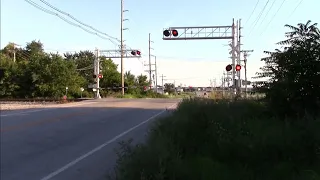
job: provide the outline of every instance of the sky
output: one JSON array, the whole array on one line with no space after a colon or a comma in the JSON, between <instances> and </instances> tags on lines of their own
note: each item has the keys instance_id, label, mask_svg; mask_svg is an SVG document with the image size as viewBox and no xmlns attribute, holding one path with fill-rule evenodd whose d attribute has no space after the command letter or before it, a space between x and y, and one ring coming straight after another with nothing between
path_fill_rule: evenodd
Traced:
<instances>
[{"instance_id":1,"label":"sky","mask_svg":"<svg viewBox=\"0 0 320 180\"><path fill-rule=\"evenodd\" d=\"M124 0L124 9L129 11L124 13L124 18L129 20L124 22L124 28L128 28L123 35L126 45L132 48L141 50L143 57L139 59L133 58L124 60L124 69L135 74L146 74L148 59L148 37L151 32L152 47L151 54L156 56L158 71L158 81L161 85L161 75L165 76L164 83L174 83L189 86L210 86L210 80L217 85L221 84L221 78L226 65L231 63L228 44L230 40L202 40L164 41L162 33L164 28L175 26L185 27L190 26L232 26L232 18L241 19L242 31L242 50L254 50L248 58L247 71L249 81L263 65L261 59L265 50L271 51L279 47L275 43L285 38L284 33L289 30L283 26L286 24L295 25L309 21L320 23L320 0L269 0L266 9L262 11L268 0L226 0L222 1L214 0L205 0L189 1L177 0L173 1L165 0L160 1L150 0ZM53 11L54 15L41 11L24 0L1 0L1 49L11 41L23 47L33 40L40 40L44 45L44 49L49 52L61 52L87 50L93 51L96 47L100 50L112 50L119 47L109 41L87 32L80 28L69 24L55 15L58 14L73 22L78 23L52 9L39 0L31 0L37 4L48 10ZM64 11L83 23L115 38L120 39L120 4L121 0L45 0L59 10ZM120 64L120 59L114 59L116 64ZM244 72L242 68L241 73L244 78Z\"/></svg>"}]
</instances>

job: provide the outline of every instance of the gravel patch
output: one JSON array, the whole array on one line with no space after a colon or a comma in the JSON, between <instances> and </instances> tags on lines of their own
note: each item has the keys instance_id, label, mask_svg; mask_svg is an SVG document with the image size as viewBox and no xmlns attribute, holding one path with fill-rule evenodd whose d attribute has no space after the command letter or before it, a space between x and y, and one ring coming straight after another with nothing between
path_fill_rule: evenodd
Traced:
<instances>
[{"instance_id":1,"label":"gravel patch","mask_svg":"<svg viewBox=\"0 0 320 180\"><path fill-rule=\"evenodd\" d=\"M1 101L0 104L0 109L3 110L16 110L23 109L40 108L48 107L59 104L55 102L21 102L5 101Z\"/></svg>"}]
</instances>

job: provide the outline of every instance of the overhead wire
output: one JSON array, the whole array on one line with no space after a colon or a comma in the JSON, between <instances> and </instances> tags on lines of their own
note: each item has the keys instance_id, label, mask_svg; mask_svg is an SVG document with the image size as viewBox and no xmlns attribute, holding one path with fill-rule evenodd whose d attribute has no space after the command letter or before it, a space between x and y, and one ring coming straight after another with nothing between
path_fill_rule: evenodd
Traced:
<instances>
[{"instance_id":1,"label":"overhead wire","mask_svg":"<svg viewBox=\"0 0 320 180\"><path fill-rule=\"evenodd\" d=\"M249 32L248 37L253 31L253 30L257 24L261 17L266 8L270 1L271 0L268 0L259 14L257 18L253 23L253 27L251 27L251 31Z\"/></svg>"},{"instance_id":2,"label":"overhead wire","mask_svg":"<svg viewBox=\"0 0 320 180\"><path fill-rule=\"evenodd\" d=\"M265 30L261 32L260 36L265 32L271 23L279 12L282 7L284 4L286 0L283 0L281 4L274 15L273 16L268 23L264 29Z\"/></svg>"},{"instance_id":3,"label":"overhead wire","mask_svg":"<svg viewBox=\"0 0 320 180\"><path fill-rule=\"evenodd\" d=\"M115 45L119 45L110 38L107 38L98 34L98 33L93 32L85 28L84 28L80 25L72 22L61 16L57 13L51 11L45 8L30 0L24 0L28 3L40 10L48 14L50 14L58 17L69 24L82 29L83 30L89 33L97 36L103 39L108 40Z\"/></svg>"},{"instance_id":4,"label":"overhead wire","mask_svg":"<svg viewBox=\"0 0 320 180\"><path fill-rule=\"evenodd\" d=\"M259 25L258 28L261 27L262 24L265 20L273 7L276 1L277 0L273 0L273 1L267 12Z\"/></svg>"},{"instance_id":5,"label":"overhead wire","mask_svg":"<svg viewBox=\"0 0 320 180\"><path fill-rule=\"evenodd\" d=\"M54 12L47 9L43 7L31 0L24 0L28 3L40 10L44 12L58 17L64 21L76 27L78 27L89 33L97 36L103 39L108 40L116 46L120 45L112 40L112 39L117 40L115 41L121 42L120 40L105 33L100 31L93 27L82 22L74 17L68 13L61 10L55 7L46 1L42 0L39 0L43 3L62 14L63 14L69 17L79 23L79 24L74 23ZM95 31L97 32L93 32L81 26L82 25L87 27L89 28ZM126 49L132 50L132 48L130 46L126 45L127 48ZM103 36L102 36L97 33L103 34ZM106 36L109 38L104 37L104 36ZM141 60L140 62L142 63ZM80 23L81 25L79 25Z\"/></svg>"},{"instance_id":6,"label":"overhead wire","mask_svg":"<svg viewBox=\"0 0 320 180\"><path fill-rule=\"evenodd\" d=\"M43 3L53 9L69 17L80 24L89 28L97 32L98 33L102 34L106 36L119 42L120 43L121 41L119 39L109 35L91 26L86 24L75 18L75 17L68 13L63 11L52 5L46 1L42 0L39 0Z\"/></svg>"},{"instance_id":7,"label":"overhead wire","mask_svg":"<svg viewBox=\"0 0 320 180\"><path fill-rule=\"evenodd\" d=\"M260 1L261 0L258 0L257 3L256 3L254 8L252 12L247 20L245 24L247 24L251 18L257 7Z\"/></svg>"},{"instance_id":8,"label":"overhead wire","mask_svg":"<svg viewBox=\"0 0 320 180\"><path fill-rule=\"evenodd\" d=\"M301 4L302 4L303 0L300 0L300 1L292 12L288 18L290 18L295 12Z\"/></svg>"}]
</instances>

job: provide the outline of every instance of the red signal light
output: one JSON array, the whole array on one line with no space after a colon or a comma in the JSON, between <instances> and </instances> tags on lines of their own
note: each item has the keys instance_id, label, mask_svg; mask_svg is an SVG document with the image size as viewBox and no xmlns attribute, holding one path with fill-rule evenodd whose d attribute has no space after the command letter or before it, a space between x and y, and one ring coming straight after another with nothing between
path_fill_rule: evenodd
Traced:
<instances>
[{"instance_id":1,"label":"red signal light","mask_svg":"<svg viewBox=\"0 0 320 180\"><path fill-rule=\"evenodd\" d=\"M236 71L240 71L241 69L241 65L236 65L236 69L235 67Z\"/></svg>"},{"instance_id":2,"label":"red signal light","mask_svg":"<svg viewBox=\"0 0 320 180\"><path fill-rule=\"evenodd\" d=\"M140 56L141 54L141 52L137 50L135 51L131 51L131 55L135 56L136 55Z\"/></svg>"},{"instance_id":3,"label":"red signal light","mask_svg":"<svg viewBox=\"0 0 320 180\"><path fill-rule=\"evenodd\" d=\"M104 75L100 74L98 76L99 79L103 78L103 76Z\"/></svg>"},{"instance_id":4,"label":"red signal light","mask_svg":"<svg viewBox=\"0 0 320 180\"><path fill-rule=\"evenodd\" d=\"M163 33L163 35L167 37L171 35L170 34L169 30L164 30Z\"/></svg>"},{"instance_id":5,"label":"red signal light","mask_svg":"<svg viewBox=\"0 0 320 180\"><path fill-rule=\"evenodd\" d=\"M226 71L231 71L232 69L232 64L231 66L230 64L226 66Z\"/></svg>"},{"instance_id":6,"label":"red signal light","mask_svg":"<svg viewBox=\"0 0 320 180\"><path fill-rule=\"evenodd\" d=\"M178 36L178 31L176 30L172 30L172 34L174 37Z\"/></svg>"}]
</instances>

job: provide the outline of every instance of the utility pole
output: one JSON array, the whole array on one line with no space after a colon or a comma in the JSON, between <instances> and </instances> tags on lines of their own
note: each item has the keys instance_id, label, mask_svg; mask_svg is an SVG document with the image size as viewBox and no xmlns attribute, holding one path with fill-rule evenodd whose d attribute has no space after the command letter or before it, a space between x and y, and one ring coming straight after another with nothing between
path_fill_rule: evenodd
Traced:
<instances>
[{"instance_id":1,"label":"utility pole","mask_svg":"<svg viewBox=\"0 0 320 180\"><path fill-rule=\"evenodd\" d=\"M16 62L16 54L15 43L13 43L13 61Z\"/></svg>"},{"instance_id":2,"label":"utility pole","mask_svg":"<svg viewBox=\"0 0 320 180\"><path fill-rule=\"evenodd\" d=\"M95 52L94 68L94 72L96 84L95 90L96 88L96 98L101 98L99 89L100 89L99 85L100 77L99 79L100 69L100 62L99 55L99 51L96 47Z\"/></svg>"},{"instance_id":3,"label":"utility pole","mask_svg":"<svg viewBox=\"0 0 320 180\"><path fill-rule=\"evenodd\" d=\"M120 37L121 45L120 43L121 64L121 83L122 95L124 95L124 62L123 62L125 51L124 53L125 49L124 45L123 32L124 30L128 30L128 28L124 28L123 26L123 22L128 20L129 19L124 19L124 12L126 12L129 10L124 10L124 0L121 0L121 22L120 33L121 39Z\"/></svg>"},{"instance_id":4,"label":"utility pole","mask_svg":"<svg viewBox=\"0 0 320 180\"><path fill-rule=\"evenodd\" d=\"M15 43L9 43L12 44L13 52L12 51L13 55L13 62L16 62L16 46L21 46Z\"/></svg>"},{"instance_id":5,"label":"utility pole","mask_svg":"<svg viewBox=\"0 0 320 180\"><path fill-rule=\"evenodd\" d=\"M124 12L124 0L121 0L121 26L120 24L121 31L120 29L121 33L120 37L121 39L120 38L121 44L120 43L121 48L120 46L121 52L121 81L122 95L124 95L124 71L123 62L123 58L124 52L123 54L124 49L123 44L123 26L124 16L123 18Z\"/></svg>"},{"instance_id":6,"label":"utility pole","mask_svg":"<svg viewBox=\"0 0 320 180\"><path fill-rule=\"evenodd\" d=\"M167 77L162 74L162 76L160 76L162 80L162 88L164 88L164 78Z\"/></svg>"},{"instance_id":7,"label":"utility pole","mask_svg":"<svg viewBox=\"0 0 320 180\"><path fill-rule=\"evenodd\" d=\"M241 65L241 44L242 46L241 41L241 28L242 30L241 23L241 19L239 20L238 29L238 45L237 43L238 47L237 45L238 49L237 51L238 53L238 64ZM238 71L238 89L237 87L239 95L241 95L242 89L241 75L241 71Z\"/></svg>"},{"instance_id":8,"label":"utility pole","mask_svg":"<svg viewBox=\"0 0 320 180\"><path fill-rule=\"evenodd\" d=\"M148 40L149 43L148 48L149 46L148 50L149 48L149 77L150 89L152 85L152 68L151 57L154 55L151 54L151 50L153 50L152 46L151 48L151 43L153 43L153 41L151 41L151 33L149 33L149 42Z\"/></svg>"},{"instance_id":9,"label":"utility pole","mask_svg":"<svg viewBox=\"0 0 320 180\"><path fill-rule=\"evenodd\" d=\"M232 29L232 43L231 41L232 45L232 49L233 48L231 53L232 55L232 66L233 66L232 70L232 74L233 88L233 94L235 93L237 88L236 87L236 77L235 79L236 71L235 69L236 65L236 61L235 63L236 59L236 35L235 37L236 31L236 27L234 22L234 18L233 20Z\"/></svg>"},{"instance_id":10,"label":"utility pole","mask_svg":"<svg viewBox=\"0 0 320 180\"><path fill-rule=\"evenodd\" d=\"M157 70L157 64L156 55L155 58L155 84L156 88L155 86L155 91L158 92L157 90L158 88L157 89L158 84L157 77L158 77Z\"/></svg>"},{"instance_id":11,"label":"utility pole","mask_svg":"<svg viewBox=\"0 0 320 180\"><path fill-rule=\"evenodd\" d=\"M222 82L222 97L226 96L225 95L225 81L226 77L225 79L225 74L223 71L222 80L221 78Z\"/></svg>"},{"instance_id":12,"label":"utility pole","mask_svg":"<svg viewBox=\"0 0 320 180\"><path fill-rule=\"evenodd\" d=\"M242 50L241 52L245 53L244 54L244 61L243 59L244 63L245 75L245 98L247 98L247 87L248 83L247 78L247 57L250 55L247 53L255 51L253 50Z\"/></svg>"}]
</instances>

